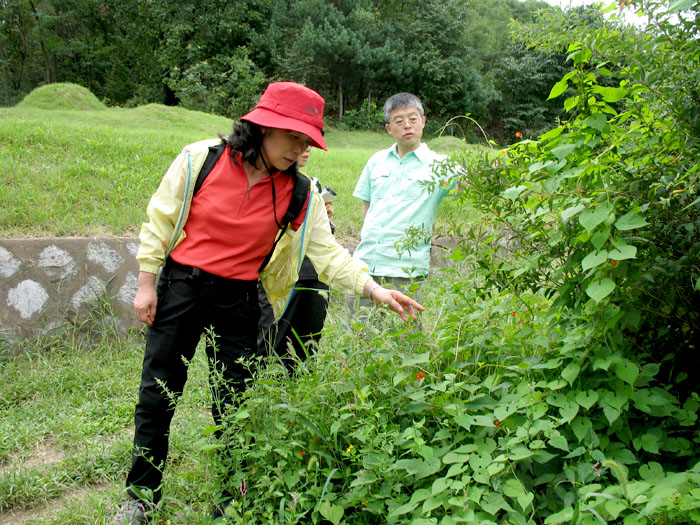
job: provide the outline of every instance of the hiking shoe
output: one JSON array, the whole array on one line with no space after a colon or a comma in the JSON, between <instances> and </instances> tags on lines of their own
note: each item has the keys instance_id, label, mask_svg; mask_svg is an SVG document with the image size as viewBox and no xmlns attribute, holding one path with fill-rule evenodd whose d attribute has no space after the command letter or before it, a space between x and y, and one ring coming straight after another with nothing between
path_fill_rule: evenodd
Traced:
<instances>
[{"instance_id":1,"label":"hiking shoe","mask_svg":"<svg viewBox=\"0 0 700 525\"><path fill-rule=\"evenodd\" d=\"M130 499L125 500L121 507L115 516L114 521L114 525L142 525L146 523L146 509L144 504L137 500L129 498Z\"/></svg>"}]
</instances>

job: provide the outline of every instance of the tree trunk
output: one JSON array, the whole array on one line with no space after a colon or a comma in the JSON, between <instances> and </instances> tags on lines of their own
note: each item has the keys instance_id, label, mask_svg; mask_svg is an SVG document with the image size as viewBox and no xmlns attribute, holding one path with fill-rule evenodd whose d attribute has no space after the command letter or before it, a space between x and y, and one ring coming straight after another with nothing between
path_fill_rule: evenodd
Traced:
<instances>
[{"instance_id":1,"label":"tree trunk","mask_svg":"<svg viewBox=\"0 0 700 525\"><path fill-rule=\"evenodd\" d=\"M342 117L344 112L343 103L343 91L342 80L343 79L339 80L338 91L338 120L342 122Z\"/></svg>"},{"instance_id":2,"label":"tree trunk","mask_svg":"<svg viewBox=\"0 0 700 525\"><path fill-rule=\"evenodd\" d=\"M11 102L10 91L11 87L9 67L8 62L6 58L5 50L1 39L0 40L0 59L3 65L4 89L4 106L9 107Z\"/></svg>"},{"instance_id":3,"label":"tree trunk","mask_svg":"<svg viewBox=\"0 0 700 525\"><path fill-rule=\"evenodd\" d=\"M44 75L45 83L47 84L51 83L51 68L49 56L45 46L43 40L39 39L40 48L41 48L44 59ZM31 0L29 3L33 14L38 26L40 23L39 15L34 4Z\"/></svg>"}]
</instances>

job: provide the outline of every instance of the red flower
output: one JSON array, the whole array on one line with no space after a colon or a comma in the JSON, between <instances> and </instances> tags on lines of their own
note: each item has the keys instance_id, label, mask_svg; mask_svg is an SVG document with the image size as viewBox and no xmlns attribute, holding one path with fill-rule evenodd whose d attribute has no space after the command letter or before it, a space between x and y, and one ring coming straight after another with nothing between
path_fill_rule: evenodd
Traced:
<instances>
[{"instance_id":1,"label":"red flower","mask_svg":"<svg viewBox=\"0 0 700 525\"><path fill-rule=\"evenodd\" d=\"M500 427L501 421L499 419L495 419L494 421L494 425L498 427L499 425Z\"/></svg>"},{"instance_id":2,"label":"red flower","mask_svg":"<svg viewBox=\"0 0 700 525\"><path fill-rule=\"evenodd\" d=\"M513 311L511 314L512 317L515 317L516 315L515 311L514 313Z\"/></svg>"},{"instance_id":3,"label":"red flower","mask_svg":"<svg viewBox=\"0 0 700 525\"><path fill-rule=\"evenodd\" d=\"M425 372L420 372L414 377L418 380L420 380L424 378L426 374Z\"/></svg>"},{"instance_id":4,"label":"red flower","mask_svg":"<svg viewBox=\"0 0 700 525\"><path fill-rule=\"evenodd\" d=\"M612 260L614 261L611 261L611 266L615 267L617 265L617 261L616 260Z\"/></svg>"},{"instance_id":5,"label":"red flower","mask_svg":"<svg viewBox=\"0 0 700 525\"><path fill-rule=\"evenodd\" d=\"M521 136L521 132L520 131L516 131L515 133L515 137L518 138L522 137Z\"/></svg>"},{"instance_id":6,"label":"red flower","mask_svg":"<svg viewBox=\"0 0 700 525\"><path fill-rule=\"evenodd\" d=\"M305 454L305 451L300 451L299 453L301 456L302 458Z\"/></svg>"}]
</instances>

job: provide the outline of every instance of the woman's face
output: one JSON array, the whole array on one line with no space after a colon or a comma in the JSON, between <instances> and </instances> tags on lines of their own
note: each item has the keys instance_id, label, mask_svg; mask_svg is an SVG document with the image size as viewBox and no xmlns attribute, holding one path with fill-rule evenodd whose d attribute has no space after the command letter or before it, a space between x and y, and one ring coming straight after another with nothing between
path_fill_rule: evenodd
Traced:
<instances>
[{"instance_id":1,"label":"woman's face","mask_svg":"<svg viewBox=\"0 0 700 525\"><path fill-rule=\"evenodd\" d=\"M311 144L311 139L306 135L302 133L274 128L263 128L262 153L266 163L271 168L273 167L281 171L288 169L294 162L297 162L300 157Z\"/></svg>"},{"instance_id":2,"label":"woman's face","mask_svg":"<svg viewBox=\"0 0 700 525\"><path fill-rule=\"evenodd\" d=\"M300 168L304 167L307 163L311 152L312 147L310 144L305 150L298 160L298 167Z\"/></svg>"}]
</instances>

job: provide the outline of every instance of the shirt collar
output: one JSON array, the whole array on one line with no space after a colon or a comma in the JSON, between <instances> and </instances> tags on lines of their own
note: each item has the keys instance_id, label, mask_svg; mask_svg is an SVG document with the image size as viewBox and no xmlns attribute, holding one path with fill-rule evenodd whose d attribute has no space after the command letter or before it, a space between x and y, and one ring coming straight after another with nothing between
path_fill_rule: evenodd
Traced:
<instances>
[{"instance_id":1,"label":"shirt collar","mask_svg":"<svg viewBox=\"0 0 700 525\"><path fill-rule=\"evenodd\" d=\"M413 154L417 157L419 161L423 162L427 162L429 160L430 150L426 143L421 143L419 147L411 152L410 151L407 155ZM397 147L399 146L395 142L390 149L390 153L394 155L398 158L400 158L398 154Z\"/></svg>"}]
</instances>

